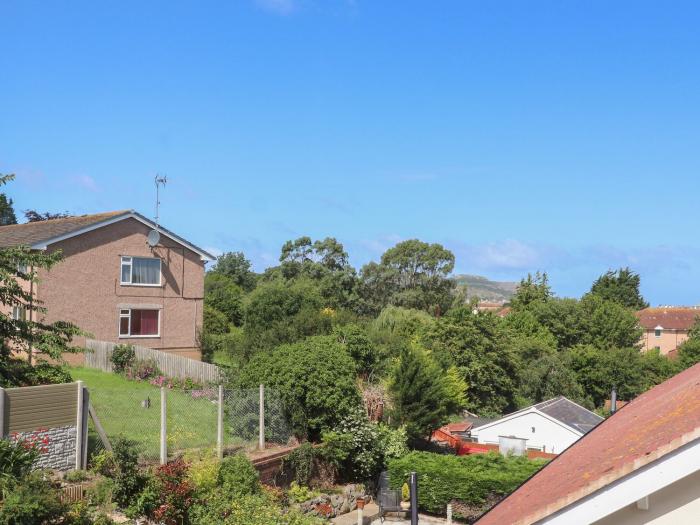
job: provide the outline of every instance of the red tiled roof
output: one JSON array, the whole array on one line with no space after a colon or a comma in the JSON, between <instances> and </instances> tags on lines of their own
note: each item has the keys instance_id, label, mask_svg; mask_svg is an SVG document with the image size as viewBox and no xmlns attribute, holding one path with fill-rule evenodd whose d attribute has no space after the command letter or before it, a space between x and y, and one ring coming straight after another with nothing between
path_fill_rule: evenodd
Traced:
<instances>
[{"instance_id":1,"label":"red tiled roof","mask_svg":"<svg viewBox=\"0 0 700 525\"><path fill-rule=\"evenodd\" d=\"M657 308L647 308L636 313L640 324L645 330L652 330L659 326L665 329L684 330L689 330L700 316L700 308L686 307L659 307Z\"/></svg>"},{"instance_id":2,"label":"red tiled roof","mask_svg":"<svg viewBox=\"0 0 700 525\"><path fill-rule=\"evenodd\" d=\"M478 520L479 525L505 524L514 525L530 524L542 519L638 469L660 458L691 441L700 438L700 364L697 364L639 396L579 440Z\"/></svg>"},{"instance_id":3,"label":"red tiled roof","mask_svg":"<svg viewBox=\"0 0 700 525\"><path fill-rule=\"evenodd\" d=\"M451 423L446 425L442 428L447 430L449 432L467 432L474 425L470 422L465 421L461 422Z\"/></svg>"}]
</instances>

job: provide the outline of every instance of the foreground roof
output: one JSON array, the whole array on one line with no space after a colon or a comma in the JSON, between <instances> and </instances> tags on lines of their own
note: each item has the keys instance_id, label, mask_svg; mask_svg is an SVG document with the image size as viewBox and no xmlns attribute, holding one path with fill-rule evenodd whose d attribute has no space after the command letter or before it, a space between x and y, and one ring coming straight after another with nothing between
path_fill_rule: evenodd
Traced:
<instances>
[{"instance_id":1,"label":"foreground roof","mask_svg":"<svg viewBox=\"0 0 700 525\"><path fill-rule=\"evenodd\" d=\"M603 420L603 418L579 405L562 396L561 396L539 403L507 415L502 418L495 420L489 420L480 425L474 424L473 432L477 432L482 428L496 424L501 421L513 418L531 411L534 409L568 426L574 430L584 434L589 431Z\"/></svg>"},{"instance_id":2,"label":"foreground roof","mask_svg":"<svg viewBox=\"0 0 700 525\"><path fill-rule=\"evenodd\" d=\"M652 330L659 326L665 329L688 330L693 326L700 314L700 308L696 307L658 307L656 308L647 308L637 312L639 323L644 329Z\"/></svg>"},{"instance_id":3,"label":"foreground roof","mask_svg":"<svg viewBox=\"0 0 700 525\"><path fill-rule=\"evenodd\" d=\"M152 228L156 228L156 224L149 219L133 210L122 210L109 212L18 224L0 227L0 248L19 246L28 246L35 249L44 249L50 244L123 220L132 218ZM159 232L195 252L204 260L215 260L214 256L163 227L158 225Z\"/></svg>"},{"instance_id":4,"label":"foreground roof","mask_svg":"<svg viewBox=\"0 0 700 525\"><path fill-rule=\"evenodd\" d=\"M479 525L504 524L522 525L539 521L657 460L700 437L700 363L639 396L595 428L561 454L478 520Z\"/></svg>"}]
</instances>

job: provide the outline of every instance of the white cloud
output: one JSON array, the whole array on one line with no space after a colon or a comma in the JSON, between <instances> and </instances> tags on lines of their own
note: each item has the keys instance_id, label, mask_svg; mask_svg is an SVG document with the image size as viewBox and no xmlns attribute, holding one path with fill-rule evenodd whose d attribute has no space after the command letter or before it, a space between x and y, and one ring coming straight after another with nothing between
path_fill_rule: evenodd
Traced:
<instances>
[{"instance_id":1,"label":"white cloud","mask_svg":"<svg viewBox=\"0 0 700 525\"><path fill-rule=\"evenodd\" d=\"M541 249L529 244L513 239L477 245L465 245L457 246L455 250L460 266L467 268L472 267L488 270L526 270L538 267L543 261Z\"/></svg>"},{"instance_id":2,"label":"white cloud","mask_svg":"<svg viewBox=\"0 0 700 525\"><path fill-rule=\"evenodd\" d=\"M296 9L297 5L295 0L255 0L256 5L265 10L272 13L280 15L289 15Z\"/></svg>"}]
</instances>

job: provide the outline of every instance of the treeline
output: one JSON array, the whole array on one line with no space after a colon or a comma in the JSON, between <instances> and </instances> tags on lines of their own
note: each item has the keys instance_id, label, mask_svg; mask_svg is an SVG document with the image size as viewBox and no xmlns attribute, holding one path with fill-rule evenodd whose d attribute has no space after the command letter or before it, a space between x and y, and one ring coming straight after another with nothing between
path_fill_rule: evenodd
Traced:
<instances>
[{"instance_id":1,"label":"treeline","mask_svg":"<svg viewBox=\"0 0 700 525\"><path fill-rule=\"evenodd\" d=\"M681 348L679 360L670 360L655 351L640 352L641 331L634 313L647 305L639 291L639 276L627 268L603 274L580 299L558 298L552 293L546 274L529 275L520 283L506 316L477 311L450 277L455 256L441 245L407 240L386 251L378 262L371 262L357 271L348 263L348 254L336 239L313 240L303 237L283 244L278 265L256 275L242 252L223 254L205 278L205 320L201 347L206 358L231 367L231 381L253 385L257 381L299 387L288 396L288 406L294 406L297 433L313 437L332 427L363 398L376 395L396 423L403 424L413 437L424 436L463 408L483 416L495 416L561 394L590 408L601 408L614 385L621 399L630 399L698 360L699 338L695 336Z\"/></svg>"}]
</instances>

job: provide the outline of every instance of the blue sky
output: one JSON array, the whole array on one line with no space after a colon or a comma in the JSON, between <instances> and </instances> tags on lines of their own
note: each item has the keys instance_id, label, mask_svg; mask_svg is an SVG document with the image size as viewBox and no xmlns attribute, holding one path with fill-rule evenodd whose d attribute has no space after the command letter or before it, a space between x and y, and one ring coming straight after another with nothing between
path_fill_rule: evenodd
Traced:
<instances>
[{"instance_id":1,"label":"blue sky","mask_svg":"<svg viewBox=\"0 0 700 525\"><path fill-rule=\"evenodd\" d=\"M0 0L0 172L16 172L17 180L7 189L17 208L86 213L131 207L153 216L155 173L167 174L169 182L162 195L162 223L198 244L217 251L243 250L260 270L276 261L282 242L301 235L337 237L346 247L355 266L374 259L400 239L414 238L446 244L457 256L456 271L512 280L537 269L548 271L557 294L578 296L606 269L628 264L642 274L643 292L653 304L700 304L700 248L697 243L700 152L700 7L695 2L593 1L524 2L329 0L243 0L223 2L37 2Z\"/></svg>"}]
</instances>

